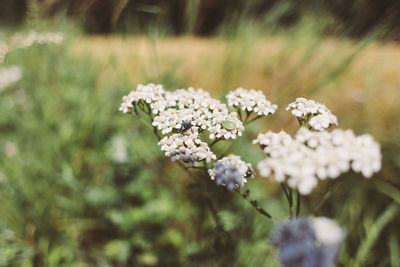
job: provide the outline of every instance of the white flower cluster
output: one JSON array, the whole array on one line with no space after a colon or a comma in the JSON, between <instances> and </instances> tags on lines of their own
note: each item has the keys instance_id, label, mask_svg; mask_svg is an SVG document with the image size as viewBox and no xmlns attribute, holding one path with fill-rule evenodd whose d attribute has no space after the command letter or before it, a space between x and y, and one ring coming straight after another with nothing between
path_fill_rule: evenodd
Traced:
<instances>
[{"instance_id":1,"label":"white flower cluster","mask_svg":"<svg viewBox=\"0 0 400 267\"><path fill-rule=\"evenodd\" d=\"M200 161L204 160L208 162L212 159L217 159L206 143L201 141L198 136L202 131L209 130L209 139L234 139L238 136L241 136L244 129L243 123L238 118L236 112L229 112L228 107L218 100L211 97L209 93L201 89L187 88L189 89L180 89L170 92L163 89L162 85L149 84L147 85L140 85L128 95L123 97L119 110L125 113L131 113L133 109L140 108L149 113L151 109L153 115L152 120L152 126L156 127L164 135L179 131L179 134L172 134L172 136L165 137L159 142L168 157L174 160L182 160L192 166L198 165Z\"/></svg>"},{"instance_id":2,"label":"white flower cluster","mask_svg":"<svg viewBox=\"0 0 400 267\"><path fill-rule=\"evenodd\" d=\"M216 156L210 149L207 143L201 141L198 136L198 133L190 131L190 134L184 135L178 134L174 134L168 137L168 135L159 141L158 145L160 145L162 151L165 151L165 156L170 157L172 161L180 160L184 162L188 163L189 166L198 166L200 161L204 161L208 163L213 159L215 160Z\"/></svg>"},{"instance_id":3,"label":"white flower cluster","mask_svg":"<svg viewBox=\"0 0 400 267\"><path fill-rule=\"evenodd\" d=\"M254 172L250 163L247 163L241 160L240 156L234 155L230 155L219 160L214 164L214 168L209 170L209 172L211 179L215 180L217 184L225 186L230 190L234 189L236 186L243 187L247 180L246 178L250 177L254 178Z\"/></svg>"},{"instance_id":4,"label":"white flower cluster","mask_svg":"<svg viewBox=\"0 0 400 267\"><path fill-rule=\"evenodd\" d=\"M150 85L139 85L135 91L133 91L128 95L123 97L119 110L125 113L130 113L134 105L142 103L148 104L155 115L152 125L160 129L164 135L180 128L183 122L190 122L194 131L210 130L210 139L218 138L223 139L235 138L242 135L244 128L242 123L237 117L237 113L233 112L229 113L228 109L225 104L211 97L208 92L201 89L190 88L186 90L180 89L173 92L166 92L161 85L148 84Z\"/></svg>"},{"instance_id":5,"label":"white flower cluster","mask_svg":"<svg viewBox=\"0 0 400 267\"><path fill-rule=\"evenodd\" d=\"M244 111L255 112L259 116L263 115L267 116L267 115L275 113L278 106L268 101L262 91L257 91L253 89L248 90L241 88L237 88L236 90L231 92L227 94L226 98L229 106L238 107Z\"/></svg>"},{"instance_id":6,"label":"white flower cluster","mask_svg":"<svg viewBox=\"0 0 400 267\"><path fill-rule=\"evenodd\" d=\"M57 32L51 32L39 33L34 31L30 31L26 36L20 33L16 34L12 37L11 43L13 47L18 48L27 48L32 46L35 44L48 44L52 43L56 44L60 44L66 39L65 34Z\"/></svg>"},{"instance_id":7,"label":"white flower cluster","mask_svg":"<svg viewBox=\"0 0 400 267\"><path fill-rule=\"evenodd\" d=\"M10 66L12 67L4 68L0 68L0 91L4 90L6 88L16 82L20 80L22 76L22 70L17 66Z\"/></svg>"},{"instance_id":8,"label":"white flower cluster","mask_svg":"<svg viewBox=\"0 0 400 267\"><path fill-rule=\"evenodd\" d=\"M140 104L147 104L151 107L153 114L157 114L165 109L166 105L165 100L165 92L162 85L158 85L152 84L145 85L139 84L135 91L131 91L127 96L123 96L121 105L119 109L121 111L124 113L131 113L133 105Z\"/></svg>"},{"instance_id":9,"label":"white flower cluster","mask_svg":"<svg viewBox=\"0 0 400 267\"><path fill-rule=\"evenodd\" d=\"M174 129L179 129L183 121L191 122L194 131L210 130L210 139L218 138L221 139L234 139L238 136L241 136L244 129L242 122L237 117L237 113L233 112L229 113L228 109L225 104L211 97L209 93L201 89L188 88L190 89L180 89L173 92L169 92L165 94L166 110L154 118L153 126L156 126L165 134L170 132Z\"/></svg>"},{"instance_id":10,"label":"white flower cluster","mask_svg":"<svg viewBox=\"0 0 400 267\"><path fill-rule=\"evenodd\" d=\"M299 129L294 139L283 131L276 133L270 132L263 134L259 134L257 139L252 142L258 144L269 157L259 162L258 166L261 176L267 177L273 175L275 180L280 183L287 181L288 185L292 188L297 188L301 194L305 195L309 194L318 183L318 179L335 178L351 169L356 172L360 172L364 176L368 178L375 172L379 171L381 167L381 154L379 144L369 135L355 136L351 130L346 130L336 129L331 132L315 132L303 127Z\"/></svg>"},{"instance_id":11,"label":"white flower cluster","mask_svg":"<svg viewBox=\"0 0 400 267\"><path fill-rule=\"evenodd\" d=\"M0 64L4 63L5 57L8 54L9 50L8 46L4 43L1 43L0 41Z\"/></svg>"},{"instance_id":12,"label":"white flower cluster","mask_svg":"<svg viewBox=\"0 0 400 267\"><path fill-rule=\"evenodd\" d=\"M311 218L311 223L315 232L316 240L324 246L328 248L335 249L337 251L345 236L344 230L340 227L338 223L328 218L324 217L317 217L315 218Z\"/></svg>"},{"instance_id":13,"label":"white flower cluster","mask_svg":"<svg viewBox=\"0 0 400 267\"><path fill-rule=\"evenodd\" d=\"M330 110L324 105L313 100L309 100L305 98L297 98L295 102L291 103L287 106L286 110L291 110L291 113L296 116L300 120L308 122L309 126L313 129L320 131L322 131L328 128L332 125L338 125L338 122L336 116L332 114Z\"/></svg>"}]
</instances>

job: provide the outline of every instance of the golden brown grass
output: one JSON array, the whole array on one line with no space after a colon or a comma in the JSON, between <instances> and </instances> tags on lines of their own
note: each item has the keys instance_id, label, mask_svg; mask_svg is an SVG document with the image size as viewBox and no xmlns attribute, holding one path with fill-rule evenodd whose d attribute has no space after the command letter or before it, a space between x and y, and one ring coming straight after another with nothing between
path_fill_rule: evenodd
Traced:
<instances>
[{"instance_id":1,"label":"golden brown grass","mask_svg":"<svg viewBox=\"0 0 400 267\"><path fill-rule=\"evenodd\" d=\"M277 37L266 39L237 39L229 41L217 38L205 39L188 37L182 38L166 38L153 41L144 37L93 37L76 40L73 45L74 53L92 53L103 67L101 82L112 84L113 79L128 77L133 83L156 82L166 83L170 87L187 86L200 87L210 91L213 95L218 96L221 91L226 91L240 86L263 90L271 100L283 106L299 96L309 96L326 103L338 117L342 127L355 128L357 132L370 131L382 140L391 139L400 132L400 123L397 123L397 115L400 110L400 46L392 43L382 44L377 43L365 45L345 40L303 38ZM285 117L277 116L283 122L278 127L289 127L293 121L285 113Z\"/></svg>"}]
</instances>

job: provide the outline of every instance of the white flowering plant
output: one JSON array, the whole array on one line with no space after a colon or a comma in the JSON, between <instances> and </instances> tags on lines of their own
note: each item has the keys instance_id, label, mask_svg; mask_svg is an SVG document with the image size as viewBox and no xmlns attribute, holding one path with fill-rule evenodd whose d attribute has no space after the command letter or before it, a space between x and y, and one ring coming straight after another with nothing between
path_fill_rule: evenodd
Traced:
<instances>
[{"instance_id":1,"label":"white flowering plant","mask_svg":"<svg viewBox=\"0 0 400 267\"><path fill-rule=\"evenodd\" d=\"M204 90L191 88L172 91L165 90L162 85L149 84L140 86L123 98L119 110L125 113L136 115L150 127L157 138L161 150L170 158L194 177L197 176L189 169L198 169L202 171L219 185L237 193L251 204L261 214L273 220L273 215L266 211L257 201L250 198L250 191L244 187L248 179L258 176L251 164L244 161L240 155L217 154L213 149L215 144L221 141L230 142L242 136L246 126L252 122L275 113L278 106L270 102L261 91L239 88L226 95L227 104L212 97ZM300 127L293 137L284 131L260 133L252 143L259 146L266 158L257 163L257 169L261 177L272 179L280 184L289 206L289 217L294 219L300 215L301 195L310 195L320 180L335 179L343 173L353 170L368 178L381 169L381 158L380 145L368 134L357 136L352 131L335 128L338 124L336 116L323 104L304 98L297 98L294 102L289 104L286 109L297 118ZM323 233L320 228L313 235ZM210 203L213 196L206 195ZM337 258L332 256L330 262ZM215 208L210 208L215 214ZM340 245L335 245L336 251Z\"/></svg>"},{"instance_id":2,"label":"white flowering plant","mask_svg":"<svg viewBox=\"0 0 400 267\"><path fill-rule=\"evenodd\" d=\"M6 60L7 56L12 52L19 49L27 49L31 47L36 44L40 45L51 44L60 44L65 41L66 37L64 33L58 32L46 32L40 33L35 31L31 31L25 35L21 33L17 33L12 36L10 42L5 42L0 40L0 92L18 82L22 77L23 72L20 66L1 66L7 63Z\"/></svg>"}]
</instances>

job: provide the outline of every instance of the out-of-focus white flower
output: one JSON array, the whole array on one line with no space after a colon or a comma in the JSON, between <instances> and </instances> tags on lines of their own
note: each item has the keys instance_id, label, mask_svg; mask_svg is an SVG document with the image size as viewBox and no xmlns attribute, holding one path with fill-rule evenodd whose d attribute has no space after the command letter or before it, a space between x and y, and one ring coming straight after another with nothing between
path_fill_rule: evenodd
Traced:
<instances>
[{"instance_id":1,"label":"out-of-focus white flower","mask_svg":"<svg viewBox=\"0 0 400 267\"><path fill-rule=\"evenodd\" d=\"M313 150L307 147L293 139L289 135L282 131L279 133L273 133L269 132L264 135L260 135L252 142L260 144L260 145L263 150L269 157L259 162L258 167L261 176L268 177L272 175L277 182L281 183L286 181L291 188L297 188L302 195L308 195L317 184L317 180L315 175L316 167L316 160L314 156Z\"/></svg>"},{"instance_id":2,"label":"out-of-focus white flower","mask_svg":"<svg viewBox=\"0 0 400 267\"><path fill-rule=\"evenodd\" d=\"M368 178L372 177L373 173L378 172L381 168L381 158L380 145L374 140L372 136L368 134L363 135L359 136L355 139L355 144L352 151L352 160L351 166L354 172L362 172L362 175Z\"/></svg>"},{"instance_id":3,"label":"out-of-focus white flower","mask_svg":"<svg viewBox=\"0 0 400 267\"><path fill-rule=\"evenodd\" d=\"M286 182L292 188L298 189L301 194L305 195L309 194L318 183L318 179L335 178L352 168L356 172L360 172L367 178L371 177L373 173L379 171L381 167L381 156L379 144L369 135L364 135L356 137L351 130L347 130L335 129L331 132L316 132L303 127L299 129L294 138L282 131L278 133L268 132L264 134L260 134L252 143L259 144L268 157L258 163L258 168L261 176L266 177L272 176L279 183Z\"/></svg>"},{"instance_id":4,"label":"out-of-focus white flower","mask_svg":"<svg viewBox=\"0 0 400 267\"><path fill-rule=\"evenodd\" d=\"M9 51L9 50L8 46L4 43L0 42L0 64L2 64L4 62L6 54L7 55Z\"/></svg>"},{"instance_id":5,"label":"out-of-focus white flower","mask_svg":"<svg viewBox=\"0 0 400 267\"><path fill-rule=\"evenodd\" d=\"M112 147L111 148L111 155L113 160L118 163L124 163L128 161L128 153L127 148L126 139L121 136L117 136L113 138L111 143Z\"/></svg>"},{"instance_id":6,"label":"out-of-focus white flower","mask_svg":"<svg viewBox=\"0 0 400 267\"><path fill-rule=\"evenodd\" d=\"M19 150L17 144L11 141L7 141L5 144L5 153L7 157L11 158L16 156L17 154L18 156Z\"/></svg>"},{"instance_id":7,"label":"out-of-focus white flower","mask_svg":"<svg viewBox=\"0 0 400 267\"><path fill-rule=\"evenodd\" d=\"M334 115L325 114L321 114L316 116L315 116L310 119L309 124L313 129L320 131L322 131L328 128L331 124L335 124L331 121L333 121L330 117Z\"/></svg>"},{"instance_id":8,"label":"out-of-focus white flower","mask_svg":"<svg viewBox=\"0 0 400 267\"><path fill-rule=\"evenodd\" d=\"M316 238L322 245L327 246L334 248L335 248L339 247L345 236L345 232L343 230L338 224L338 223L328 218L324 217L319 217L315 218L311 218L311 222L314 229Z\"/></svg>"},{"instance_id":9,"label":"out-of-focus white flower","mask_svg":"<svg viewBox=\"0 0 400 267\"><path fill-rule=\"evenodd\" d=\"M265 153L270 153L271 151L270 147L281 146L279 145L285 146L289 145L292 141L292 137L284 131L280 131L279 133L271 132L273 131L268 131L267 133L258 135L257 139L253 140L253 144L259 144L262 149L263 149Z\"/></svg>"},{"instance_id":10,"label":"out-of-focus white flower","mask_svg":"<svg viewBox=\"0 0 400 267\"><path fill-rule=\"evenodd\" d=\"M297 98L295 102L291 103L287 106L286 110L291 110L291 113L297 117L301 120L307 122L311 128L320 131L322 131L328 128L332 125L338 125L337 119L326 106L313 100L309 100L305 98Z\"/></svg>"},{"instance_id":11,"label":"out-of-focus white flower","mask_svg":"<svg viewBox=\"0 0 400 267\"><path fill-rule=\"evenodd\" d=\"M271 244L279 249L279 258L284 267L330 267L336 260L342 243L345 236L343 229L334 221L324 217L312 218L301 217L276 225L271 237Z\"/></svg>"},{"instance_id":12,"label":"out-of-focus white flower","mask_svg":"<svg viewBox=\"0 0 400 267\"><path fill-rule=\"evenodd\" d=\"M10 67L4 68L0 68L0 92L9 86L20 80L22 76L22 70L17 66L12 66Z\"/></svg>"},{"instance_id":13,"label":"out-of-focus white flower","mask_svg":"<svg viewBox=\"0 0 400 267\"><path fill-rule=\"evenodd\" d=\"M204 161L208 163L213 159L215 160L216 156L210 149L207 143L201 141L198 136L198 133L190 130L184 135L180 134L174 134L168 137L165 137L159 141L158 145L160 145L162 151L165 151L165 156L170 157L173 162L179 160L188 163L189 166L198 166L200 161Z\"/></svg>"},{"instance_id":14,"label":"out-of-focus white flower","mask_svg":"<svg viewBox=\"0 0 400 267\"><path fill-rule=\"evenodd\" d=\"M278 106L270 102L261 91L257 91L253 89L248 90L241 88L237 88L236 90L229 93L226 96L227 101L229 106L238 107L244 111L254 112L261 116L262 115L266 116L275 113Z\"/></svg>"},{"instance_id":15,"label":"out-of-focus white flower","mask_svg":"<svg viewBox=\"0 0 400 267\"><path fill-rule=\"evenodd\" d=\"M353 171L361 173L365 177L370 178L374 172L378 172L381 168L381 153L379 143L375 141L371 135L367 134L357 136L350 130L335 129L330 132L317 132L311 131L305 128L301 128L296 134L296 139L306 145L315 149L319 163L325 165L329 177L335 178L341 173L348 171L351 167ZM337 175L329 174L330 171L335 173L337 172ZM337 168L336 172L332 170ZM325 177L319 177L323 179Z\"/></svg>"},{"instance_id":16,"label":"out-of-focus white flower","mask_svg":"<svg viewBox=\"0 0 400 267\"><path fill-rule=\"evenodd\" d=\"M16 48L27 48L32 46L35 44L61 44L66 38L65 34L64 33L56 32L51 32L39 33L34 31L30 31L27 35L25 35L18 33L13 36L11 40L11 45Z\"/></svg>"},{"instance_id":17,"label":"out-of-focus white flower","mask_svg":"<svg viewBox=\"0 0 400 267\"><path fill-rule=\"evenodd\" d=\"M250 177L254 178L254 171L250 163L247 163L241 160L240 156L234 155L230 155L219 160L214 164L214 168L209 170L209 172L211 179L215 180L217 184L225 186L230 190L234 189L236 186L243 187L247 180L246 178Z\"/></svg>"}]
</instances>

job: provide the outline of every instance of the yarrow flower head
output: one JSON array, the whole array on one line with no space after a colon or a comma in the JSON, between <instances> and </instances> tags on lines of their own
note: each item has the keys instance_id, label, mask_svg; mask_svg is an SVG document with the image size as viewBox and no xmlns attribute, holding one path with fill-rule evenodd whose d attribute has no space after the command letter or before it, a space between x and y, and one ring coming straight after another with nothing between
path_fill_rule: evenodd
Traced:
<instances>
[{"instance_id":1,"label":"yarrow flower head","mask_svg":"<svg viewBox=\"0 0 400 267\"><path fill-rule=\"evenodd\" d=\"M12 66L10 67L4 68L0 68L0 91L1 91L20 80L22 76L22 70L17 66Z\"/></svg>"},{"instance_id":2,"label":"yarrow flower head","mask_svg":"<svg viewBox=\"0 0 400 267\"><path fill-rule=\"evenodd\" d=\"M286 181L291 188L298 189L301 194L305 195L309 194L318 183L318 179L336 178L342 173L349 171L350 168L368 178L381 169L381 154L379 144L369 135L355 136L351 130L346 130L336 129L331 132L316 132L303 127L299 129L294 138L283 131L279 133L268 132L264 134L259 134L256 140L253 141L254 144L259 144L268 157L258 163L258 168L262 177L268 177L272 175L277 182L282 183Z\"/></svg>"},{"instance_id":3,"label":"yarrow flower head","mask_svg":"<svg viewBox=\"0 0 400 267\"><path fill-rule=\"evenodd\" d=\"M342 243L345 236L344 230L334 221L324 217L313 218L301 217L289 221L276 226L270 240L271 244L280 249L279 256L280 262L286 267L329 267L335 262Z\"/></svg>"},{"instance_id":4,"label":"yarrow flower head","mask_svg":"<svg viewBox=\"0 0 400 267\"><path fill-rule=\"evenodd\" d=\"M241 160L240 156L234 155L230 155L219 160L214 164L214 168L209 170L209 172L211 179L215 180L217 184L225 186L230 190L234 189L236 187L243 187L246 182L248 177L254 178L254 171L250 163L247 163Z\"/></svg>"},{"instance_id":5,"label":"yarrow flower head","mask_svg":"<svg viewBox=\"0 0 400 267\"><path fill-rule=\"evenodd\" d=\"M229 106L235 107L239 108L244 111L253 112L257 113L257 115L262 116L262 115L266 116L275 112L278 106L270 102L261 91L257 91L253 89L248 90L241 88L237 88L236 90L231 92L227 94L226 98Z\"/></svg>"},{"instance_id":6,"label":"yarrow flower head","mask_svg":"<svg viewBox=\"0 0 400 267\"><path fill-rule=\"evenodd\" d=\"M302 125L307 126L313 129L318 131L322 131L328 128L332 125L338 125L338 122L336 116L332 114L330 110L324 105L313 100L309 100L305 98L297 98L295 102L291 103L287 106L286 110L290 110L292 114L296 116Z\"/></svg>"},{"instance_id":7,"label":"yarrow flower head","mask_svg":"<svg viewBox=\"0 0 400 267\"><path fill-rule=\"evenodd\" d=\"M125 113L131 113L133 106L138 104L149 105L155 115L160 111L164 110L166 105L164 97L165 96L165 92L162 85L158 85L152 84L145 85L139 84L136 89L127 95L122 98L122 102L119 110Z\"/></svg>"},{"instance_id":8,"label":"yarrow flower head","mask_svg":"<svg viewBox=\"0 0 400 267\"><path fill-rule=\"evenodd\" d=\"M215 160L217 156L211 151L207 143L201 141L198 136L198 132L191 132L188 134L183 135L181 134L174 134L168 137L167 136L160 140L158 144L161 146L161 150L165 152L165 156L170 157L172 161L176 161L180 160L186 163L190 166L198 166L200 161L204 161L208 164L212 159Z\"/></svg>"}]
</instances>

